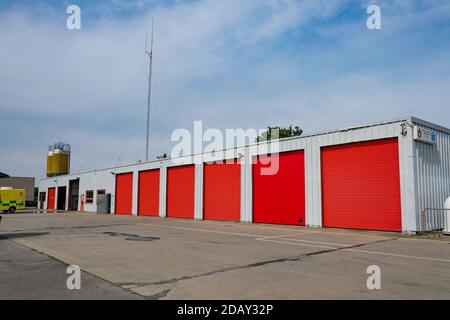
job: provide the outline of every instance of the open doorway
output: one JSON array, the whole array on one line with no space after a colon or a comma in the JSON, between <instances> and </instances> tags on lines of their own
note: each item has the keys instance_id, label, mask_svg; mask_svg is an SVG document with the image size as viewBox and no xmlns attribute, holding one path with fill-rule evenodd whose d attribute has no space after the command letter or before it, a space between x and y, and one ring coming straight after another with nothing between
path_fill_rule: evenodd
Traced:
<instances>
[{"instance_id":1,"label":"open doorway","mask_svg":"<svg viewBox=\"0 0 450 320\"><path fill-rule=\"evenodd\" d=\"M69 180L69 202L68 204L69 208L67 208L71 211L76 211L78 210L79 192L79 179Z\"/></svg>"},{"instance_id":2,"label":"open doorway","mask_svg":"<svg viewBox=\"0 0 450 320\"><path fill-rule=\"evenodd\" d=\"M39 195L39 209L42 210L44 209L44 206L46 198L46 192L40 192Z\"/></svg>"},{"instance_id":3,"label":"open doorway","mask_svg":"<svg viewBox=\"0 0 450 320\"><path fill-rule=\"evenodd\" d=\"M106 194L106 191L104 190L97 190L97 213L110 213L110 208L111 204L110 203L111 199L110 194Z\"/></svg>"},{"instance_id":4,"label":"open doorway","mask_svg":"<svg viewBox=\"0 0 450 320\"><path fill-rule=\"evenodd\" d=\"M57 199L57 210L66 210L66 197L67 187L65 186L60 186L59 188L58 186Z\"/></svg>"}]
</instances>

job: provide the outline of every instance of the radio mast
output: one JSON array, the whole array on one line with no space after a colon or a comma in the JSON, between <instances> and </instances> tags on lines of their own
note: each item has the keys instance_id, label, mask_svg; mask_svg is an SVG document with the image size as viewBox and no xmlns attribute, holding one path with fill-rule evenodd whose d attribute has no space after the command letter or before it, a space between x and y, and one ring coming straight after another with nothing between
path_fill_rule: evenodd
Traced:
<instances>
[{"instance_id":1,"label":"radio mast","mask_svg":"<svg viewBox=\"0 0 450 320\"><path fill-rule=\"evenodd\" d=\"M152 67L153 45L153 36L154 22L152 17L152 21L151 42L150 51L148 51L147 46L147 33L146 36L145 48L145 52L149 57L149 64L148 83L148 87L147 108L147 113L146 134L146 161L149 161L149 146L150 114L151 100L152 78Z\"/></svg>"}]
</instances>

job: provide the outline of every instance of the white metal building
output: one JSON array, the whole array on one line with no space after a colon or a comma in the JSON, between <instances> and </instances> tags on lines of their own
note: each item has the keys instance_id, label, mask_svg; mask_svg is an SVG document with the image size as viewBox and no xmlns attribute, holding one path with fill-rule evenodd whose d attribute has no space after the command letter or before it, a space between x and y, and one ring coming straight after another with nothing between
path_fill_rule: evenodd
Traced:
<instances>
[{"instance_id":1,"label":"white metal building","mask_svg":"<svg viewBox=\"0 0 450 320\"><path fill-rule=\"evenodd\" d=\"M216 154L203 154L190 157L154 161L44 179L39 184L41 208L94 212L182 218L232 220L252 222L303 225L314 227L329 227L397 231L410 233L438 227L442 223L439 216L429 216L431 209L443 207L444 202L450 195L450 130L414 117L400 119L279 140L279 170L275 175L265 176L260 174L263 163L257 156L266 152L251 145L226 151L222 159L237 159L230 165L210 164L210 160L219 160ZM428 219L424 224L424 214Z\"/></svg>"}]
</instances>

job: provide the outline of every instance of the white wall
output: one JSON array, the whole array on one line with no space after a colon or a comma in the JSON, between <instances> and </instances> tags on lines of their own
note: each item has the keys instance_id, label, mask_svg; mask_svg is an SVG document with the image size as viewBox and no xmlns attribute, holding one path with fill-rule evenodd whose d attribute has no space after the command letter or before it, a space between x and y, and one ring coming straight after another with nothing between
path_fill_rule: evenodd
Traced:
<instances>
[{"instance_id":1,"label":"white wall","mask_svg":"<svg viewBox=\"0 0 450 320\"><path fill-rule=\"evenodd\" d=\"M407 136L401 134L401 124L405 121L412 122L412 117L398 120L381 123L310 135L282 140L279 145L279 152L298 150L305 150L306 210L306 225L313 227L322 227L321 172L320 163L322 147L326 146L371 140L397 137L399 144L400 174L402 221L402 228L404 232L411 232L418 231L419 222L416 208L418 204L416 200L414 153L417 153L417 148L413 149L412 129L407 126ZM166 167L193 163L192 157L182 157L175 159L171 159L131 165L73 175L41 180L39 189L46 192L48 187L58 185L68 185L68 180L80 177L80 195L88 190L106 189L106 193L111 193L112 197L111 209L114 213L115 187L115 174L129 172L133 172L133 206L132 213L137 216L138 171L160 168L160 217L166 217ZM255 145L227 150L226 159L239 158L242 166L241 173L241 222L252 222L252 173L251 160L255 155L264 154L264 151L258 150ZM203 164L196 164L195 187L195 219L201 220L203 216ZM85 211L96 212L95 198L94 203L90 205L85 204ZM203 161L219 160L211 154L203 154ZM439 183L448 184L449 169L445 169L448 175L445 181L435 181L432 183Z\"/></svg>"},{"instance_id":2,"label":"white wall","mask_svg":"<svg viewBox=\"0 0 450 320\"><path fill-rule=\"evenodd\" d=\"M437 144L427 144L422 142L414 141L413 148L414 169L415 173L416 210L417 230L421 229L421 218L424 209L428 208L435 209L443 208L445 200L450 196L450 130L432 124L419 119L413 119L414 124L433 130L437 133ZM430 210L425 213L429 215L428 223L429 227L436 228L443 225L443 212Z\"/></svg>"}]
</instances>

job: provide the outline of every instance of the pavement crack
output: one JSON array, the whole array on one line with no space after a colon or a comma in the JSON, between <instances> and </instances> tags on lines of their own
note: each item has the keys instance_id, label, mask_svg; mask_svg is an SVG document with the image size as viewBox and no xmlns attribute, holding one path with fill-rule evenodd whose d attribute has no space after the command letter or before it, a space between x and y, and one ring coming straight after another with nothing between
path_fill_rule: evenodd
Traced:
<instances>
[{"instance_id":1,"label":"pavement crack","mask_svg":"<svg viewBox=\"0 0 450 320\"><path fill-rule=\"evenodd\" d=\"M147 300L158 300L165 297L170 293L171 289L167 289L153 295L149 296L146 297Z\"/></svg>"},{"instance_id":2,"label":"pavement crack","mask_svg":"<svg viewBox=\"0 0 450 320\"><path fill-rule=\"evenodd\" d=\"M191 275L157 281L145 283L143 282L133 282L119 283L119 285L135 285L139 286L150 285L161 285L172 284L176 283L180 281L184 281L213 275L232 271L252 268L259 267L271 264L300 261L304 258L338 251L352 249L361 247L366 245L380 243L395 240L398 238L390 238L386 239L344 247L327 250L323 250L300 255L268 260L242 265L219 269L204 273Z\"/></svg>"},{"instance_id":3,"label":"pavement crack","mask_svg":"<svg viewBox=\"0 0 450 320\"><path fill-rule=\"evenodd\" d=\"M113 232L103 232L103 234L109 235L115 237L119 236L125 238L125 240L132 241L151 241L158 240L161 238L156 237L152 237L150 236L146 237L134 234L123 233Z\"/></svg>"},{"instance_id":4,"label":"pavement crack","mask_svg":"<svg viewBox=\"0 0 450 320\"><path fill-rule=\"evenodd\" d=\"M10 232L19 232L28 231L26 232L35 231L43 231L64 230L75 230L92 229L103 228L119 226L129 226L134 224L100 224L102 225L83 226L79 226L59 227L55 227L39 228L27 229L23 229L7 230Z\"/></svg>"},{"instance_id":5,"label":"pavement crack","mask_svg":"<svg viewBox=\"0 0 450 320\"><path fill-rule=\"evenodd\" d=\"M140 285L138 286L147 285L163 285L176 283L180 281L190 280L193 279L227 272L236 270L252 268L258 267L270 264L286 262L291 261L299 261L305 255L300 255L302 256L297 256L282 258L263 261L252 263L244 265L236 266L214 270L212 271L199 274L189 275L191 276L185 276L152 282L149 282L145 284L141 282L133 282L119 283L120 286L129 285Z\"/></svg>"},{"instance_id":6,"label":"pavement crack","mask_svg":"<svg viewBox=\"0 0 450 320\"><path fill-rule=\"evenodd\" d=\"M27 232L25 233L4 233L0 234L0 240L9 240L23 238L27 238L36 236L40 236L49 234L49 232Z\"/></svg>"}]
</instances>

